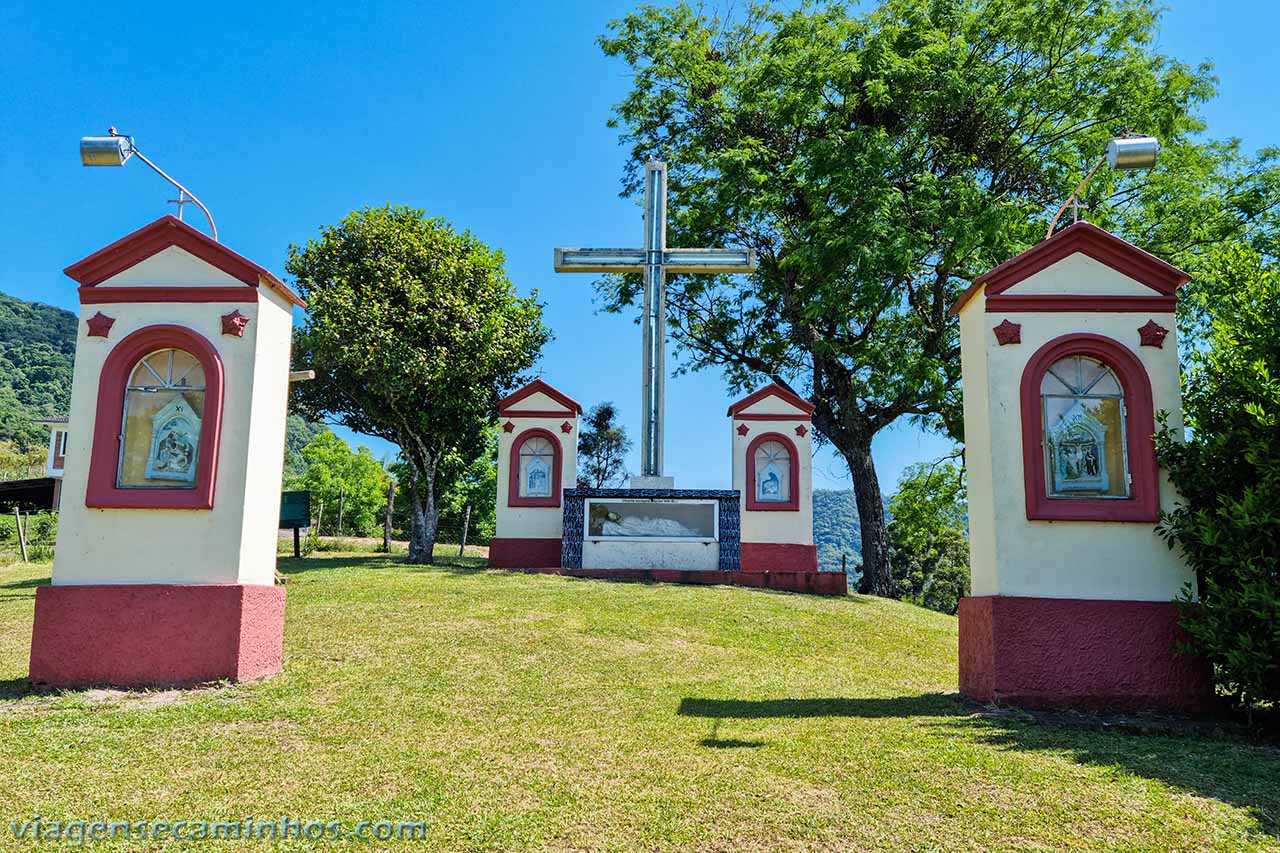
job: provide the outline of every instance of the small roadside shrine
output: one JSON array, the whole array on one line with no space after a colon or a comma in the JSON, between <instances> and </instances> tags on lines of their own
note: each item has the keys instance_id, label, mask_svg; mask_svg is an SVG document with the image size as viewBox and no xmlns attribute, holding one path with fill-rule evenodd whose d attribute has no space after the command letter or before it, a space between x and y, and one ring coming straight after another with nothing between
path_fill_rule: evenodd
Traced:
<instances>
[{"instance_id":1,"label":"small roadside shrine","mask_svg":"<svg viewBox=\"0 0 1280 853\"><path fill-rule=\"evenodd\" d=\"M165 216L65 269L78 284L81 305L52 585L37 590L30 668L31 680L60 687L101 683L125 686L189 684L218 679L247 680L275 674L281 667L285 590L274 583L293 308L304 303L274 275L172 216Z\"/></svg>"},{"instance_id":2,"label":"small roadside shrine","mask_svg":"<svg viewBox=\"0 0 1280 853\"><path fill-rule=\"evenodd\" d=\"M1170 427L1181 430L1181 402L1175 324L1176 291L1189 279L1184 272L1083 220L1061 231L977 279L951 311L960 317L968 487L972 592L959 606L960 691L975 699L1037 706L1080 705L1189 710L1201 707L1213 693L1207 665L1176 653L1178 611L1173 599L1196 579L1190 567L1154 531L1160 510L1172 507L1177 495L1158 467L1153 444L1157 412L1168 412Z\"/></svg>"},{"instance_id":3,"label":"small roadside shrine","mask_svg":"<svg viewBox=\"0 0 1280 853\"><path fill-rule=\"evenodd\" d=\"M729 583L826 594L845 595L848 586L844 572L818 572L812 513L812 405L785 388L772 383L729 407L731 435L733 483L730 489L679 489L663 469L665 353L665 281L668 274L722 274L755 270L754 252L746 249L673 249L666 246L666 165L658 161L647 162L643 247L628 249L555 249L557 272L641 273L645 276L640 383L643 418L640 475L632 478L629 489L576 489L576 452L581 405L543 380L536 380L499 402L500 432L496 538L491 542L489 565L598 577L639 578L696 583Z\"/></svg>"}]
</instances>

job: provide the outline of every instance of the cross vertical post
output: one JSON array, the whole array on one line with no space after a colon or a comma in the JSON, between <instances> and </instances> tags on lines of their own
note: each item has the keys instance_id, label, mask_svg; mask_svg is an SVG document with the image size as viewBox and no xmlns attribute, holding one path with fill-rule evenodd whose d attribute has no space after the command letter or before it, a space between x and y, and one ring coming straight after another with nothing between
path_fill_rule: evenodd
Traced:
<instances>
[{"instance_id":1,"label":"cross vertical post","mask_svg":"<svg viewBox=\"0 0 1280 853\"><path fill-rule=\"evenodd\" d=\"M674 273L712 274L754 272L757 267L754 249L669 249L666 244L667 184L667 165L659 160L648 160L645 165L644 240L641 249L597 248L556 248L553 265L557 272L640 273L644 279L642 311L642 389L641 480L647 488L655 486L655 479L663 479L666 293L665 288L666 275Z\"/></svg>"},{"instance_id":2,"label":"cross vertical post","mask_svg":"<svg viewBox=\"0 0 1280 853\"><path fill-rule=\"evenodd\" d=\"M645 225L644 244L646 265L642 330L643 343L642 380L643 431L641 445L642 477L662 477L663 458L665 351L665 275L663 264L666 247L666 164L652 159L646 164L646 196L644 212Z\"/></svg>"}]
</instances>

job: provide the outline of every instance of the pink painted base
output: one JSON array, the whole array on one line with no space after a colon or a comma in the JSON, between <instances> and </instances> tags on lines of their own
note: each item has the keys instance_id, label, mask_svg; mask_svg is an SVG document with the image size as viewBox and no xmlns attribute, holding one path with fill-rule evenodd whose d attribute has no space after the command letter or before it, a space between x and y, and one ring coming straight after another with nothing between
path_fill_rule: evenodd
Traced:
<instances>
[{"instance_id":1,"label":"pink painted base","mask_svg":"<svg viewBox=\"0 0 1280 853\"><path fill-rule=\"evenodd\" d=\"M775 543L760 543L742 542L740 548L740 561L743 571L754 572L774 571L793 572L818 572L817 545Z\"/></svg>"},{"instance_id":2,"label":"pink painted base","mask_svg":"<svg viewBox=\"0 0 1280 853\"><path fill-rule=\"evenodd\" d=\"M995 596L962 598L959 609L959 654L960 692L976 700L1034 707L1055 707L1192 712L1209 710L1213 703L1211 669L1205 661L1180 656L1173 647L1180 636L1177 606L1171 602L1114 601Z\"/></svg>"},{"instance_id":3,"label":"pink painted base","mask_svg":"<svg viewBox=\"0 0 1280 853\"><path fill-rule=\"evenodd\" d=\"M647 569L567 569L551 567L547 568L519 568L515 570L537 573L606 580L631 580L700 585L735 585L784 591L836 596L847 596L847 575L842 572L734 571Z\"/></svg>"},{"instance_id":4,"label":"pink painted base","mask_svg":"<svg viewBox=\"0 0 1280 853\"><path fill-rule=\"evenodd\" d=\"M285 600L284 587L230 584L117 585L45 586L37 589L30 664L31 681L64 688L103 684L125 687L188 685L217 680L247 681L276 674L281 670Z\"/></svg>"},{"instance_id":5,"label":"pink painted base","mask_svg":"<svg viewBox=\"0 0 1280 853\"><path fill-rule=\"evenodd\" d=\"M488 565L495 568L558 568L561 564L562 539L558 538L495 538L490 542Z\"/></svg>"}]
</instances>

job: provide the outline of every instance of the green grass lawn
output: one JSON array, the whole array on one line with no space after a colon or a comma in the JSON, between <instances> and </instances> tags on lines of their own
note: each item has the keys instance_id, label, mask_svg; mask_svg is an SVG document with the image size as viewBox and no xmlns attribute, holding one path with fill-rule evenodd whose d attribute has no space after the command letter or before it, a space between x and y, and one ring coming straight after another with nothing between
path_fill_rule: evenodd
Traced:
<instances>
[{"instance_id":1,"label":"green grass lawn","mask_svg":"<svg viewBox=\"0 0 1280 853\"><path fill-rule=\"evenodd\" d=\"M854 596L832 599L736 588L611 583L481 570L468 564L413 568L383 556L339 554L280 560L289 581L284 674L266 682L184 692L30 694L25 680L35 587L48 579L48 564L0 569L0 848L43 847L13 839L8 823L40 814L47 820L277 820L427 820L427 840L394 844L334 842L319 849L1059 850L1280 850L1280 753L1237 740L1087 731L974 715L956 696L956 620L896 602ZM270 842L223 842L203 849L270 848ZM96 842L94 849L144 849L136 842ZM291 839L276 848L315 848Z\"/></svg>"}]
</instances>

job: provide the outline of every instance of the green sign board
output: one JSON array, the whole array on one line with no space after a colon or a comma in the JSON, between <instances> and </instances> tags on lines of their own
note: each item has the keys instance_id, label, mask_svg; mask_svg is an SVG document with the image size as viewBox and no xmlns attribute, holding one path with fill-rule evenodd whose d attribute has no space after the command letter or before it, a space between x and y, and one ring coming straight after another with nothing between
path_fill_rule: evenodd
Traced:
<instances>
[{"instance_id":1,"label":"green sign board","mask_svg":"<svg viewBox=\"0 0 1280 853\"><path fill-rule=\"evenodd\" d=\"M280 528L302 528L309 527L311 522L310 503L310 490L305 490L282 492L282 499L280 513Z\"/></svg>"}]
</instances>

